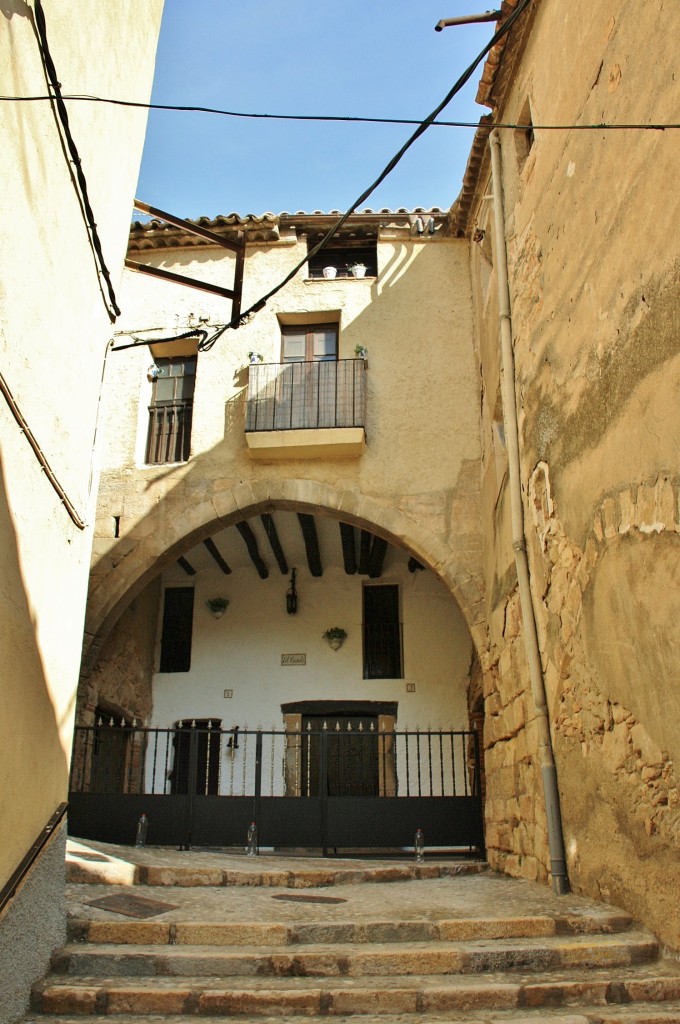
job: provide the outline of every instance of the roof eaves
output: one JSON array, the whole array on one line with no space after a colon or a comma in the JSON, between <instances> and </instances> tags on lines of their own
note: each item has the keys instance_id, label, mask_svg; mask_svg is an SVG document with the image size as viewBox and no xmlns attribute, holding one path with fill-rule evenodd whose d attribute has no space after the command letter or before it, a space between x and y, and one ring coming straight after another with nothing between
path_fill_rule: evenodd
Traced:
<instances>
[{"instance_id":1,"label":"roof eaves","mask_svg":"<svg viewBox=\"0 0 680 1024\"><path fill-rule=\"evenodd\" d=\"M504 35L489 52L483 70L476 97L476 102L495 110L500 106L513 70L524 49L528 35L536 15L540 0L533 0L509 32ZM501 17L496 24L497 30L505 20L516 8L521 0L503 0L501 7Z\"/></svg>"}]
</instances>

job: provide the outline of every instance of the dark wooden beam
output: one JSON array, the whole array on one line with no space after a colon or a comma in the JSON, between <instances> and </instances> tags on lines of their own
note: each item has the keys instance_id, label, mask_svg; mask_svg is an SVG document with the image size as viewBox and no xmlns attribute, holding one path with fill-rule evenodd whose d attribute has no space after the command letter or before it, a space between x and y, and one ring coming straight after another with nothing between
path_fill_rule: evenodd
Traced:
<instances>
[{"instance_id":1,"label":"dark wooden beam","mask_svg":"<svg viewBox=\"0 0 680 1024\"><path fill-rule=\"evenodd\" d=\"M380 577L382 573L384 559L387 548L387 541L374 535L369 558L368 572L369 578L375 579Z\"/></svg>"},{"instance_id":2,"label":"dark wooden beam","mask_svg":"<svg viewBox=\"0 0 680 1024\"><path fill-rule=\"evenodd\" d=\"M424 571L424 566L417 560L413 557L410 557L408 563L408 570L410 573L414 573L417 571Z\"/></svg>"},{"instance_id":3,"label":"dark wooden beam","mask_svg":"<svg viewBox=\"0 0 680 1024\"><path fill-rule=\"evenodd\" d=\"M206 548L224 574L231 574L231 569L222 556L216 545L212 539L208 538L203 542Z\"/></svg>"},{"instance_id":4,"label":"dark wooden beam","mask_svg":"<svg viewBox=\"0 0 680 1024\"><path fill-rule=\"evenodd\" d=\"M357 571L356 549L354 527L349 524L341 522L339 524L340 529L345 573L349 575L354 575Z\"/></svg>"},{"instance_id":5,"label":"dark wooden beam","mask_svg":"<svg viewBox=\"0 0 680 1024\"><path fill-rule=\"evenodd\" d=\"M308 514L298 513L298 517L300 524L306 550L308 565L312 576L320 578L323 574L318 539L314 517Z\"/></svg>"},{"instance_id":6,"label":"dark wooden beam","mask_svg":"<svg viewBox=\"0 0 680 1024\"><path fill-rule=\"evenodd\" d=\"M186 574L191 576L196 575L196 569L181 555L177 560L178 565L181 567Z\"/></svg>"},{"instance_id":7,"label":"dark wooden beam","mask_svg":"<svg viewBox=\"0 0 680 1024\"><path fill-rule=\"evenodd\" d=\"M236 522L236 527L244 541L251 559L261 579L268 579L269 572L259 553L257 540L249 524L246 521Z\"/></svg>"},{"instance_id":8,"label":"dark wooden beam","mask_svg":"<svg viewBox=\"0 0 680 1024\"><path fill-rule=\"evenodd\" d=\"M282 549L272 514L264 513L260 517L271 547L282 574L288 574L288 564Z\"/></svg>"},{"instance_id":9,"label":"dark wooden beam","mask_svg":"<svg viewBox=\"0 0 680 1024\"><path fill-rule=\"evenodd\" d=\"M360 553L358 569L358 573L365 576L368 572L372 539L372 534L362 529L360 537Z\"/></svg>"}]
</instances>

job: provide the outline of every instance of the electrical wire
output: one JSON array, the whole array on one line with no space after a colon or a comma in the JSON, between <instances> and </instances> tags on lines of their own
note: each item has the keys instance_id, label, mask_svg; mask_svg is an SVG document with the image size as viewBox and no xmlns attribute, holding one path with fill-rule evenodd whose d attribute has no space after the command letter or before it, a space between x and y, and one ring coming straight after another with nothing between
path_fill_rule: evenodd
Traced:
<instances>
[{"instance_id":1,"label":"electrical wire","mask_svg":"<svg viewBox=\"0 0 680 1024\"><path fill-rule=\"evenodd\" d=\"M191 338L198 337L199 341L198 347L201 349L201 344L207 340L208 336L208 332L204 329L193 329L178 335L167 337L161 337L149 339L144 339L134 334L126 335L133 338L133 342L123 345L117 346L110 351L115 352L121 351L132 348L143 347L147 347L158 344L166 344Z\"/></svg>"},{"instance_id":2,"label":"electrical wire","mask_svg":"<svg viewBox=\"0 0 680 1024\"><path fill-rule=\"evenodd\" d=\"M70 129L67 109L61 93L61 87L48 44L46 22L41 0L35 0L35 20L40 50L48 83L52 90L53 95L49 97L55 105L59 122L63 131L66 145L75 170L74 186L83 210L90 239L101 276L104 280L108 294L109 302L105 304L112 324L121 311L118 306L109 271L104 258L102 246L89 197L87 184L78 150Z\"/></svg>"},{"instance_id":3,"label":"electrical wire","mask_svg":"<svg viewBox=\"0 0 680 1024\"><path fill-rule=\"evenodd\" d=\"M238 328L250 320L252 316L263 308L269 299L279 292L288 282L294 278L303 266L327 244L342 227L359 205L363 203L391 172L408 150L430 126L441 112L472 76L478 66L487 54L508 31L532 1L521 0L483 49L458 79L437 107L424 119L383 169L376 179L361 194L344 214L340 216L325 235L283 279L246 310L217 331L213 336L198 346L199 351L209 351L226 330Z\"/></svg>"},{"instance_id":4,"label":"electrical wire","mask_svg":"<svg viewBox=\"0 0 680 1024\"><path fill-rule=\"evenodd\" d=\"M3 375L0 372L0 391L6 400L7 404L26 439L37 458L48 480L60 499L72 521L79 530L85 530L86 524L78 512L55 474L22 413Z\"/></svg>"},{"instance_id":5,"label":"electrical wire","mask_svg":"<svg viewBox=\"0 0 680 1024\"><path fill-rule=\"evenodd\" d=\"M381 124L408 126L422 124L419 119L376 117L357 115L282 114L238 111L202 106L150 103L122 100L93 95L71 94L62 94L63 101L88 102L151 110L185 113L204 113L240 119L250 119L313 122ZM554 131L605 131L644 130L663 131L667 129L680 129L680 123L622 123L596 122L583 124L532 124L533 130ZM432 120L431 127L477 129L479 122L439 120ZM52 99L50 95L37 96L0 96L0 102L31 102L48 101ZM499 122L494 124L495 128L516 130L526 128L526 124L510 122Z\"/></svg>"}]
</instances>

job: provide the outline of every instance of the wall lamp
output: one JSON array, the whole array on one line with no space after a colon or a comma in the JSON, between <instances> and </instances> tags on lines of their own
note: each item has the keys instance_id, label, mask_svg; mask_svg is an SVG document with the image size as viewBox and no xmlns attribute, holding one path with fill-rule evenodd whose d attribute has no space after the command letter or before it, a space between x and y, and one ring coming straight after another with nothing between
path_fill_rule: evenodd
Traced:
<instances>
[{"instance_id":1,"label":"wall lamp","mask_svg":"<svg viewBox=\"0 0 680 1024\"><path fill-rule=\"evenodd\" d=\"M298 598L296 588L296 570L294 567L291 573L290 583L286 595L286 610L288 614L292 615L297 613Z\"/></svg>"}]
</instances>

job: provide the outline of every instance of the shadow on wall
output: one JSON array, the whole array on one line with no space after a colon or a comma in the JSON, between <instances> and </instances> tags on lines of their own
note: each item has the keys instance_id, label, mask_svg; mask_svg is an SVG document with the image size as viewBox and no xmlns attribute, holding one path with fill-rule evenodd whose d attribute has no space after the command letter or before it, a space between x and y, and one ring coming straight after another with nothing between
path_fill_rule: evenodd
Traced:
<instances>
[{"instance_id":1,"label":"shadow on wall","mask_svg":"<svg viewBox=\"0 0 680 1024\"><path fill-rule=\"evenodd\" d=\"M0 458L0 567L3 614L0 624L0 657L6 667L0 692L0 719L3 723L3 741L2 790L0 800L3 839L0 845L0 885L12 873L65 794L67 788L68 762L60 740L59 729L37 641L37 624L26 589L21 567L19 545L7 495L4 466Z\"/></svg>"},{"instance_id":2,"label":"shadow on wall","mask_svg":"<svg viewBox=\"0 0 680 1024\"><path fill-rule=\"evenodd\" d=\"M386 540L402 540L424 564L447 567L445 583L459 606L478 645L482 640L478 611L481 591L481 571L477 550L469 537L476 497L470 485L470 467L480 459L477 420L479 382L473 366L471 308L461 308L460 294L468 295L467 261L443 265L425 245L415 258L399 262L392 258L378 280L370 285L375 300L341 330L341 350L349 355L358 343L368 345L370 356L366 429L369 442L361 461L255 463L248 458L244 430L245 389L224 398L224 436L209 449L193 453L188 463L154 467L151 473L119 474L120 487L153 495L146 509L138 508L134 523L124 524L120 539L92 564L83 667L84 679L96 661L102 643L126 607L157 574L189 548L231 522L276 507L312 512L322 508L338 511L348 523L380 533ZM431 318L412 297L435 293L438 336L433 343ZM275 309L261 313L270 332L281 332ZM245 377L225 360L234 378L230 385L245 388ZM422 422L422 429L414 429L413 416ZM233 495L233 511L226 496Z\"/></svg>"}]
</instances>

